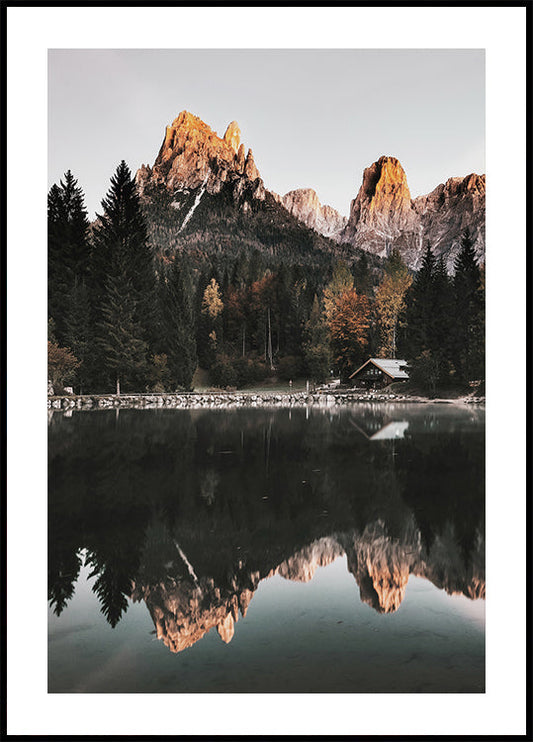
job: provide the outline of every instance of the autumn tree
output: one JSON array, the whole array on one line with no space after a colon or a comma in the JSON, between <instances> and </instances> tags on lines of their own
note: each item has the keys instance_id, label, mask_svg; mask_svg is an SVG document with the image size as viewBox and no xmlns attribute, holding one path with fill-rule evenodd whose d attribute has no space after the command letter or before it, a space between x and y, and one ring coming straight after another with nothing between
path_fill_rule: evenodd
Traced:
<instances>
[{"instance_id":1,"label":"autumn tree","mask_svg":"<svg viewBox=\"0 0 533 742\"><path fill-rule=\"evenodd\" d=\"M333 359L343 379L347 379L352 372L365 360L368 343L368 334L370 326L371 305L367 296L358 294L354 287L339 295L330 311L328 325L330 330Z\"/></svg>"},{"instance_id":2,"label":"autumn tree","mask_svg":"<svg viewBox=\"0 0 533 742\"><path fill-rule=\"evenodd\" d=\"M48 377L53 385L54 393L58 393L63 390L65 383L71 379L79 365L79 361L74 355L69 348L61 347L57 342L48 340Z\"/></svg>"},{"instance_id":3,"label":"autumn tree","mask_svg":"<svg viewBox=\"0 0 533 742\"><path fill-rule=\"evenodd\" d=\"M212 320L216 319L222 311L224 306L220 296L220 291L219 286L216 280L213 277L203 293L202 312L208 316Z\"/></svg>"},{"instance_id":4,"label":"autumn tree","mask_svg":"<svg viewBox=\"0 0 533 742\"><path fill-rule=\"evenodd\" d=\"M338 261L334 267L332 277L328 284L324 288L323 296L324 312L327 323L329 323L336 309L337 300L344 294L352 289L354 285L354 278L347 265L343 261Z\"/></svg>"},{"instance_id":5,"label":"autumn tree","mask_svg":"<svg viewBox=\"0 0 533 742\"><path fill-rule=\"evenodd\" d=\"M222 313L224 305L220 295L220 288L218 283L215 278L212 278L203 291L201 309L201 313L198 332L198 351L200 363L204 368L210 368L214 362L220 344L222 340Z\"/></svg>"},{"instance_id":6,"label":"autumn tree","mask_svg":"<svg viewBox=\"0 0 533 742\"><path fill-rule=\"evenodd\" d=\"M398 319L405 306L405 295L412 282L412 278L396 247L387 260L385 266L385 274L376 291L375 300L375 309L379 326L379 343L378 355L382 357L396 357L397 335Z\"/></svg>"}]
</instances>

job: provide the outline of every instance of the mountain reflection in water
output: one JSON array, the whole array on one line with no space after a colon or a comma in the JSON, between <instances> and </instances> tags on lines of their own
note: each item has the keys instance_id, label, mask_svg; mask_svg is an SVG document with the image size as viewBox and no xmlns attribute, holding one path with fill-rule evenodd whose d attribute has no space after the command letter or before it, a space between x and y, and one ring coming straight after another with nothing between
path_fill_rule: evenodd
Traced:
<instances>
[{"instance_id":1,"label":"mountain reflection in water","mask_svg":"<svg viewBox=\"0 0 533 742\"><path fill-rule=\"evenodd\" d=\"M224 643L231 642L239 615L244 617L260 581L273 576L303 582L309 582L317 569L344 555L362 601L383 615L400 609L410 575L421 576L449 594L461 594L473 600L485 597L484 542L484 411L477 408L367 404L340 410L271 409L219 411L135 410L76 412L68 418L57 412L49 420L49 602L59 616L73 595L82 564L89 565L102 612L113 627L119 622L130 601L145 601L158 636L173 653L187 649L215 627Z\"/></svg>"}]
</instances>

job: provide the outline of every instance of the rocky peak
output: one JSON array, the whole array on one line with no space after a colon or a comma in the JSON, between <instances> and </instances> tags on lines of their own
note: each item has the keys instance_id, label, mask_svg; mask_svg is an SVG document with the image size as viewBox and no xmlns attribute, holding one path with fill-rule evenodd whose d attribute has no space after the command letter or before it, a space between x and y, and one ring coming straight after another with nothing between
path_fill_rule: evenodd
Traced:
<instances>
[{"instance_id":1,"label":"rocky peak","mask_svg":"<svg viewBox=\"0 0 533 742\"><path fill-rule=\"evenodd\" d=\"M255 164L252 151L253 150L249 149L247 154L245 163L244 168L244 174L248 179L253 180L259 178L259 173Z\"/></svg>"},{"instance_id":2,"label":"rocky peak","mask_svg":"<svg viewBox=\"0 0 533 742\"><path fill-rule=\"evenodd\" d=\"M238 153L240 144L241 131L236 121L232 121L228 126L224 135L224 141L233 149L235 153Z\"/></svg>"},{"instance_id":3,"label":"rocky peak","mask_svg":"<svg viewBox=\"0 0 533 742\"><path fill-rule=\"evenodd\" d=\"M418 543L413 544L413 533L401 541L389 538L383 523L378 521L367 526L362 534L347 540L346 549L348 568L355 578L359 587L361 600L380 613L391 613L398 609L404 598L409 576L419 557Z\"/></svg>"},{"instance_id":4,"label":"rocky peak","mask_svg":"<svg viewBox=\"0 0 533 742\"><path fill-rule=\"evenodd\" d=\"M348 222L339 240L384 257L395 247L399 249L408 266L415 269L419 268L425 246L429 241L437 257L442 255L449 271L453 271L454 260L460 248L461 236L465 228L469 229L473 239L478 259L483 262L484 254L485 175L471 174L467 176L450 178L427 195L412 199L410 193L405 172L399 161L393 157L382 156L369 167L364 170L362 184L356 197L352 202Z\"/></svg>"},{"instance_id":5,"label":"rocky peak","mask_svg":"<svg viewBox=\"0 0 533 742\"><path fill-rule=\"evenodd\" d=\"M238 150L237 155L237 169L239 173L243 173L245 164L245 148L243 143L241 143Z\"/></svg>"},{"instance_id":6,"label":"rocky peak","mask_svg":"<svg viewBox=\"0 0 533 742\"><path fill-rule=\"evenodd\" d=\"M411 211L411 198L405 172L399 161L393 157L383 156L363 171L363 181L356 198L352 203L348 225L348 229L356 229L359 222L363 220L366 226L373 224L381 227L386 218L390 233L405 227L405 219Z\"/></svg>"},{"instance_id":7,"label":"rocky peak","mask_svg":"<svg viewBox=\"0 0 533 742\"><path fill-rule=\"evenodd\" d=\"M177 192L188 190L202 189L212 194L219 193L226 183L236 186L235 191L239 196L247 189L246 185L254 181L253 197L263 199L265 194L264 188L250 149L246 158L244 156L244 146L240 143L241 133L238 125L234 120L229 124L222 138L198 117L187 111L182 111L172 123L166 127L164 138L158 155L152 168L142 166L137 173L136 178L141 194L149 182L163 184L170 190ZM247 183L239 183L242 179Z\"/></svg>"},{"instance_id":8,"label":"rocky peak","mask_svg":"<svg viewBox=\"0 0 533 742\"><path fill-rule=\"evenodd\" d=\"M282 198L276 197L290 213L310 228L327 237L338 239L347 222L346 218L330 206L321 204L315 191L310 188L303 188L288 192Z\"/></svg>"}]
</instances>

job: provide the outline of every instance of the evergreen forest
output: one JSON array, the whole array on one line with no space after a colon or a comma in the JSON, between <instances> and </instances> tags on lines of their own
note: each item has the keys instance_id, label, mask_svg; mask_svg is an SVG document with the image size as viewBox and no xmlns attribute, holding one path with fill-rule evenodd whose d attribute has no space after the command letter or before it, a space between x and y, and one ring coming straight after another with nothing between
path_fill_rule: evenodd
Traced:
<instances>
[{"instance_id":1,"label":"evergreen forest","mask_svg":"<svg viewBox=\"0 0 533 742\"><path fill-rule=\"evenodd\" d=\"M168 392L191 390L199 368L212 387L231 389L262 384L268 379L288 380L305 379L317 384L339 377L343 381L370 357L404 358L410 363L412 381L430 396L453 386L460 388L484 378L484 267L477 264L470 235L466 231L451 277L428 243L419 272L411 272L395 249L383 260L363 251L345 248L309 230L269 197L246 214L223 194L205 197L187 228L178 228L171 195L162 187L140 195L129 167L122 160L113 175L95 222L90 223L82 190L70 170L48 193L48 373L55 395L70 386L75 393Z\"/></svg>"}]
</instances>

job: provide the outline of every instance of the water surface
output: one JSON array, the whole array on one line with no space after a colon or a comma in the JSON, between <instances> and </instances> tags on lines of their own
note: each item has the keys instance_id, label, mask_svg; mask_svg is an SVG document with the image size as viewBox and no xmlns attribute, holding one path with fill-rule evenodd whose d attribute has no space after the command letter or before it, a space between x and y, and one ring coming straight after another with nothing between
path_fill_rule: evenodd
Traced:
<instances>
[{"instance_id":1,"label":"water surface","mask_svg":"<svg viewBox=\"0 0 533 742\"><path fill-rule=\"evenodd\" d=\"M340 409L135 410L53 413L49 428L49 692L338 692L484 692L484 409L476 407L366 403Z\"/></svg>"}]
</instances>

